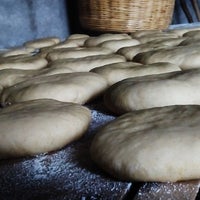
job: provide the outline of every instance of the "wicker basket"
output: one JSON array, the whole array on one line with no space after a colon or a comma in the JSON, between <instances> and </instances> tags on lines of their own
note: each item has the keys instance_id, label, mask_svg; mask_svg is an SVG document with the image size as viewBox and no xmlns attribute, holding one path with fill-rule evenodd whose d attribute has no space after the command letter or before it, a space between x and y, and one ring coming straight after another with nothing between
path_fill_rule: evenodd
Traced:
<instances>
[{"instance_id":1,"label":"wicker basket","mask_svg":"<svg viewBox=\"0 0 200 200\"><path fill-rule=\"evenodd\" d=\"M106 31L119 32L132 32L136 30L147 30L166 29L168 26L170 24L173 12L175 0L79 0L79 16L82 27L91 30L101 31L106 32Z\"/></svg>"}]
</instances>

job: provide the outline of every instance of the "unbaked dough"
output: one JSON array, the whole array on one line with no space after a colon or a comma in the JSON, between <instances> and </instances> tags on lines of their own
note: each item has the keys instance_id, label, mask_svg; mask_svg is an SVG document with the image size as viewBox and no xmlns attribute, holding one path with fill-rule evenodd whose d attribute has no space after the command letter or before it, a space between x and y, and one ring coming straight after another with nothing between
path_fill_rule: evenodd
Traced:
<instances>
[{"instance_id":1,"label":"unbaked dough","mask_svg":"<svg viewBox=\"0 0 200 200\"><path fill-rule=\"evenodd\" d=\"M120 114L136 110L173 105L177 105L200 104L200 95L199 91L200 79L200 70L199 69L195 70L190 70L183 72L173 72L164 74L139 77L126 79L119 82L110 87L106 92L104 96L105 105L114 113Z\"/></svg>"},{"instance_id":2,"label":"unbaked dough","mask_svg":"<svg viewBox=\"0 0 200 200\"><path fill-rule=\"evenodd\" d=\"M41 48L54 45L59 43L60 41L61 40L57 37L48 37L46 38L40 38L33 40L25 42L24 45L26 47L37 48Z\"/></svg>"},{"instance_id":3,"label":"unbaked dough","mask_svg":"<svg viewBox=\"0 0 200 200\"><path fill-rule=\"evenodd\" d=\"M140 42L144 44L145 43L152 41L156 39L165 39L174 38L178 38L177 34L173 33L162 32L159 32L155 33L144 35L140 37L135 38L140 41Z\"/></svg>"},{"instance_id":4,"label":"unbaked dough","mask_svg":"<svg viewBox=\"0 0 200 200\"><path fill-rule=\"evenodd\" d=\"M24 55L24 54L27 55L25 54L31 55L35 53L36 51L36 49L34 48L17 47L18 48L12 48L7 50L0 55L0 57L7 57L11 56Z\"/></svg>"},{"instance_id":5,"label":"unbaked dough","mask_svg":"<svg viewBox=\"0 0 200 200\"><path fill-rule=\"evenodd\" d=\"M94 68L113 63L125 62L126 61L125 57L120 55L114 54L111 54L107 55L103 55L89 56L81 58L75 58L77 59L72 58L66 59L59 59L51 62L48 66L50 69L53 68L68 68L75 72L85 72L89 71Z\"/></svg>"},{"instance_id":6,"label":"unbaked dough","mask_svg":"<svg viewBox=\"0 0 200 200\"><path fill-rule=\"evenodd\" d=\"M134 38L143 37L141 36L150 35L156 34L160 34L163 32L160 30L138 30L136 31L131 33L131 37Z\"/></svg>"},{"instance_id":7,"label":"unbaked dough","mask_svg":"<svg viewBox=\"0 0 200 200\"><path fill-rule=\"evenodd\" d=\"M97 74L90 72L79 72L75 73L68 73L55 75L47 76L34 77L28 80L22 82L7 88L6 87L1 96L1 102L2 106L8 105L13 103L20 102L37 99L53 99L65 102L71 102L76 103L83 104L94 98L102 93L108 86L107 82L104 78Z\"/></svg>"},{"instance_id":8,"label":"unbaked dough","mask_svg":"<svg viewBox=\"0 0 200 200\"><path fill-rule=\"evenodd\" d=\"M168 62L179 65L181 69L186 70L200 67L199 63L200 57L199 50L200 52L200 46L197 44L198 45L181 46L168 48L166 49L162 49L141 53L137 55L133 58L133 61L138 62L140 62L144 64L149 64L159 62Z\"/></svg>"},{"instance_id":9,"label":"unbaked dough","mask_svg":"<svg viewBox=\"0 0 200 200\"><path fill-rule=\"evenodd\" d=\"M67 49L68 48L61 50L57 52L56 53L56 49L52 52L48 53L47 58L48 60L53 61L58 59L75 58L81 58L89 56L102 55L107 55L112 53L112 50L106 48L100 47L92 47L88 48L84 47L78 47L80 48L70 49L71 48Z\"/></svg>"},{"instance_id":10,"label":"unbaked dough","mask_svg":"<svg viewBox=\"0 0 200 200\"><path fill-rule=\"evenodd\" d=\"M181 71L181 69L176 65L169 63L156 63L147 65L143 65L139 63L129 62L120 62L122 63L117 63L105 65L101 67L94 68L94 69L90 71L93 72L97 73L102 76L108 81L109 85L112 85L124 79L132 77L136 77L154 74L160 74L175 71Z\"/></svg>"},{"instance_id":11,"label":"unbaked dough","mask_svg":"<svg viewBox=\"0 0 200 200\"><path fill-rule=\"evenodd\" d=\"M21 55L16 56L2 57L0 59L0 70L5 69L17 69L34 70L44 68L48 63L46 59L45 58L41 58L37 56Z\"/></svg>"},{"instance_id":12,"label":"unbaked dough","mask_svg":"<svg viewBox=\"0 0 200 200\"><path fill-rule=\"evenodd\" d=\"M55 67L57 66L50 68L46 68L39 70L30 70L12 69L8 69L0 70L0 85L4 88L12 86L18 83L26 80L36 76L46 76L60 74L66 73L70 73L75 72L69 68L65 67Z\"/></svg>"},{"instance_id":13,"label":"unbaked dough","mask_svg":"<svg viewBox=\"0 0 200 200\"><path fill-rule=\"evenodd\" d=\"M200 106L169 106L171 107L155 108L128 113L116 119L100 129L91 144L91 154L92 158L98 165L109 173L116 177L126 181L136 181L173 182L186 180L199 179L200 177L200 172L199 168L200 164Z\"/></svg>"},{"instance_id":14,"label":"unbaked dough","mask_svg":"<svg viewBox=\"0 0 200 200\"><path fill-rule=\"evenodd\" d=\"M11 157L27 156L57 150L63 147L73 141L79 138L84 134L87 129L91 119L90 112L87 108L76 104L69 103L65 103L53 100L36 100L32 101L29 101L12 105L0 110L0 125L1 129L0 136L0 159L3 159Z\"/></svg>"},{"instance_id":15,"label":"unbaked dough","mask_svg":"<svg viewBox=\"0 0 200 200\"><path fill-rule=\"evenodd\" d=\"M84 45L88 47L92 47L97 46L101 43L106 41L113 40L128 39L132 39L130 38L132 37L125 33L119 34L117 34L105 33L95 37L90 37L86 40Z\"/></svg>"},{"instance_id":16,"label":"unbaked dough","mask_svg":"<svg viewBox=\"0 0 200 200\"><path fill-rule=\"evenodd\" d=\"M118 50L117 53L121 55L125 56L128 61L132 61L135 56L139 53L143 52L147 52L153 50L157 50L167 48L169 47L166 45L161 45L158 43L148 43L146 44L141 44L129 47L123 47Z\"/></svg>"},{"instance_id":17,"label":"unbaked dough","mask_svg":"<svg viewBox=\"0 0 200 200\"><path fill-rule=\"evenodd\" d=\"M119 40L111 40L100 43L98 46L111 49L114 52L118 51L119 49L124 47L135 46L141 43L138 40L134 39L121 39Z\"/></svg>"},{"instance_id":18,"label":"unbaked dough","mask_svg":"<svg viewBox=\"0 0 200 200\"><path fill-rule=\"evenodd\" d=\"M2 86L2 88L10 87L11 86L16 84L17 83L21 82L30 78L34 76L33 75L38 73L38 71L36 70L28 70L12 69L3 69L5 70L0 70L0 86Z\"/></svg>"}]
</instances>

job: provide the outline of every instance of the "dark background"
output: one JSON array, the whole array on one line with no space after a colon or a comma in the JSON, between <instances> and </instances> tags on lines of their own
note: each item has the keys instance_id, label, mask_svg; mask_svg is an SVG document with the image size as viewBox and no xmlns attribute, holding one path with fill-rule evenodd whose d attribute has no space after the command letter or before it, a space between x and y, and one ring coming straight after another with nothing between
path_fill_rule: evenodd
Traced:
<instances>
[{"instance_id":1,"label":"dark background","mask_svg":"<svg viewBox=\"0 0 200 200\"><path fill-rule=\"evenodd\" d=\"M0 48L4 48L18 46L24 43L25 41L37 38L45 37L50 36L57 36L62 39L66 38L69 34L76 33L80 33L84 32L81 28L79 23L78 16L78 0L0 0ZM176 0L175 10L173 15L172 24L179 24L188 23L187 17L185 15L180 5L180 0ZM185 0L191 12L194 22L197 22L197 20L191 4L190 0Z\"/></svg>"}]
</instances>

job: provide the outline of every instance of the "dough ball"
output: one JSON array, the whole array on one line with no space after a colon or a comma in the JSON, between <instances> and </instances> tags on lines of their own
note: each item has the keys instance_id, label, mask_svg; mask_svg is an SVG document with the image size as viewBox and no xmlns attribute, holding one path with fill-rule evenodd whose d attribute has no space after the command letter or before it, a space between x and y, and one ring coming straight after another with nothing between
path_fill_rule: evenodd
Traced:
<instances>
[{"instance_id":1,"label":"dough ball","mask_svg":"<svg viewBox=\"0 0 200 200\"><path fill-rule=\"evenodd\" d=\"M22 82L10 87L6 88L5 89L1 96L1 102L2 106L25 101L39 99L53 99L64 102L71 102L76 103L83 104L94 98L99 95L108 87L107 82L104 78L97 74L90 72L81 72L79 73L68 73L49 76L44 76L34 77L28 80Z\"/></svg>"},{"instance_id":2,"label":"dough ball","mask_svg":"<svg viewBox=\"0 0 200 200\"><path fill-rule=\"evenodd\" d=\"M99 166L112 175L120 179L127 181L141 181L172 182L196 179L200 179L200 172L199 168L200 164L200 106L169 106L171 107L155 108L128 113L120 117L101 128L95 136L90 148L92 158Z\"/></svg>"},{"instance_id":3,"label":"dough ball","mask_svg":"<svg viewBox=\"0 0 200 200\"><path fill-rule=\"evenodd\" d=\"M36 52L35 48L29 48L19 47L17 48L12 48L8 50L1 54L1 57L7 57L11 56L24 55L24 54L27 55L25 54L31 55Z\"/></svg>"},{"instance_id":4,"label":"dough ball","mask_svg":"<svg viewBox=\"0 0 200 200\"><path fill-rule=\"evenodd\" d=\"M153 75L133 78L126 79L119 82L113 85L105 92L104 99L105 104L113 113L120 114L136 110L151 108L156 107L162 107L172 105L183 105L200 104L200 95L199 91L200 77L200 69L196 70L190 70L183 72L174 72L157 75Z\"/></svg>"},{"instance_id":5,"label":"dough ball","mask_svg":"<svg viewBox=\"0 0 200 200\"><path fill-rule=\"evenodd\" d=\"M60 39L56 37L49 37L45 38L41 38L25 42L24 45L26 47L37 48L41 48L54 45L59 43L60 41Z\"/></svg>"},{"instance_id":6,"label":"dough ball","mask_svg":"<svg viewBox=\"0 0 200 200\"><path fill-rule=\"evenodd\" d=\"M93 47L89 48L79 47L80 48L70 49L63 49L62 51L58 51L57 53L56 49L52 52L48 53L47 58L49 61L53 61L59 59L76 58L81 58L89 56L102 55L107 55L112 53L112 50L106 48L100 47Z\"/></svg>"},{"instance_id":7,"label":"dough ball","mask_svg":"<svg viewBox=\"0 0 200 200\"><path fill-rule=\"evenodd\" d=\"M50 68L65 68L63 67L70 69L75 72L87 72L94 68L98 67L112 63L115 63L122 62L126 61L125 57L120 55L114 54L111 54L107 55L103 55L89 56L81 58L75 58L77 59L72 58L66 59L59 59L51 62L48 66Z\"/></svg>"},{"instance_id":8,"label":"dough ball","mask_svg":"<svg viewBox=\"0 0 200 200\"><path fill-rule=\"evenodd\" d=\"M124 33L125 34L116 34L106 33L95 37L90 37L86 40L84 45L88 47L92 47L97 46L101 43L106 42L104 41L114 40L127 39L131 39L131 35L130 37L129 35Z\"/></svg>"},{"instance_id":9,"label":"dough ball","mask_svg":"<svg viewBox=\"0 0 200 200\"><path fill-rule=\"evenodd\" d=\"M145 44L141 44L133 46L120 48L117 52L119 54L125 56L128 61L132 61L135 56L140 53L145 52L151 51L153 50L157 50L161 49L168 48L168 46L159 44L160 43L149 43Z\"/></svg>"},{"instance_id":10,"label":"dough ball","mask_svg":"<svg viewBox=\"0 0 200 200\"><path fill-rule=\"evenodd\" d=\"M162 49L141 53L135 56L133 59L134 62L140 62L144 64L149 64L159 62L168 62L179 65L182 70L186 70L200 67L199 63L200 57L199 50L200 52L200 46L197 44L198 45L181 46L168 48L166 49Z\"/></svg>"},{"instance_id":11,"label":"dough ball","mask_svg":"<svg viewBox=\"0 0 200 200\"><path fill-rule=\"evenodd\" d=\"M123 39L119 40L111 40L100 43L98 46L110 49L114 52L118 51L121 48L125 47L134 46L140 44L140 42L138 40L134 39Z\"/></svg>"},{"instance_id":12,"label":"dough ball","mask_svg":"<svg viewBox=\"0 0 200 200\"><path fill-rule=\"evenodd\" d=\"M57 150L63 147L73 141L79 138L84 134L88 127L90 122L90 111L86 108L76 104L69 103L65 103L53 100L34 100L15 104L0 110L0 124L1 128L0 135L0 159L3 159L11 157L27 156Z\"/></svg>"},{"instance_id":13,"label":"dough ball","mask_svg":"<svg viewBox=\"0 0 200 200\"><path fill-rule=\"evenodd\" d=\"M45 58L41 58L37 56L21 55L17 55L19 56L14 56L4 57L0 58L0 70L5 69L18 69L31 70L35 70L40 69L46 67L48 63L46 59Z\"/></svg>"},{"instance_id":14,"label":"dough ball","mask_svg":"<svg viewBox=\"0 0 200 200\"><path fill-rule=\"evenodd\" d=\"M28 79L32 77L33 77L33 75L38 73L38 71L36 70L28 70L12 69L2 69L4 70L0 70L0 85L5 88L8 87L9 87L23 81Z\"/></svg>"},{"instance_id":15,"label":"dough ball","mask_svg":"<svg viewBox=\"0 0 200 200\"><path fill-rule=\"evenodd\" d=\"M127 78L133 77L137 77L142 76L154 74L160 74L175 71L181 71L181 69L177 66L173 64L169 63L156 63L147 65L143 65L139 63L129 62L120 62L122 63L117 63L105 65L101 67L94 68L94 69L90 71L93 72L97 73L102 76L108 81L109 85L112 85L118 82Z\"/></svg>"}]
</instances>

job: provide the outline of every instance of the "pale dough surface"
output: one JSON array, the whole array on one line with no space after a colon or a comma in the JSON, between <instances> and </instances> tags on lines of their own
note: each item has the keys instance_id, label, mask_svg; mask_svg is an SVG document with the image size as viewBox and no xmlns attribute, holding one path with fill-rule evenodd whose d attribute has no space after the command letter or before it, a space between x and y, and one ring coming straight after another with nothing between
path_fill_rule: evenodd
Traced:
<instances>
[{"instance_id":1,"label":"pale dough surface","mask_svg":"<svg viewBox=\"0 0 200 200\"><path fill-rule=\"evenodd\" d=\"M75 72L85 72L89 71L94 68L102 66L113 63L124 62L126 61L125 57L120 55L114 54L110 54L108 55L103 55L89 56L81 58L75 58L77 59L72 58L66 59L60 59L53 61L48 65L50 69L51 68L56 68L63 67L68 68Z\"/></svg>"},{"instance_id":2,"label":"pale dough surface","mask_svg":"<svg viewBox=\"0 0 200 200\"><path fill-rule=\"evenodd\" d=\"M59 43L60 41L60 39L56 37L49 37L45 38L41 38L25 42L24 45L26 47L37 48L41 48L54 45Z\"/></svg>"},{"instance_id":3,"label":"pale dough surface","mask_svg":"<svg viewBox=\"0 0 200 200\"><path fill-rule=\"evenodd\" d=\"M134 57L133 61L138 62L140 62L144 64L149 64L159 62L168 62L179 65L181 69L186 70L200 67L199 63L200 57L199 50L200 52L200 45L196 44L198 45L181 46L168 48L166 49L161 49L147 52L141 53Z\"/></svg>"},{"instance_id":4,"label":"pale dough surface","mask_svg":"<svg viewBox=\"0 0 200 200\"><path fill-rule=\"evenodd\" d=\"M145 44L141 44L133 46L127 47L123 47L118 50L117 53L121 55L125 56L128 61L132 61L133 59L138 53L151 51L153 50L157 50L165 48L169 48L168 47L167 45L162 45L158 43L149 43Z\"/></svg>"},{"instance_id":5,"label":"pale dough surface","mask_svg":"<svg viewBox=\"0 0 200 200\"><path fill-rule=\"evenodd\" d=\"M41 58L37 56L23 55L16 55L18 56L1 57L0 60L0 70L5 69L18 69L31 70L35 70L40 69L46 67L48 63L46 59L45 58Z\"/></svg>"},{"instance_id":6,"label":"pale dough surface","mask_svg":"<svg viewBox=\"0 0 200 200\"><path fill-rule=\"evenodd\" d=\"M111 40L100 43L98 46L111 49L113 52L117 52L120 48L131 46L134 46L140 44L140 42L138 40L134 39L122 39L118 40Z\"/></svg>"},{"instance_id":7,"label":"pale dough surface","mask_svg":"<svg viewBox=\"0 0 200 200\"><path fill-rule=\"evenodd\" d=\"M104 96L104 100L105 104L111 111L115 113L120 114L136 110L173 105L177 105L200 104L200 95L199 91L200 77L200 70L198 69L196 70L189 70L185 72L174 72L157 75L153 75L133 78L126 79L119 82L111 86L106 92Z\"/></svg>"},{"instance_id":8,"label":"pale dough surface","mask_svg":"<svg viewBox=\"0 0 200 200\"><path fill-rule=\"evenodd\" d=\"M63 147L69 143L81 137L87 129L90 122L90 111L86 108L82 106L75 104L69 103L65 103L53 100L36 100L32 101L29 101L9 106L0 110L0 159L12 157L26 156L33 155L40 153L45 153L51 151L57 150Z\"/></svg>"},{"instance_id":9,"label":"pale dough surface","mask_svg":"<svg viewBox=\"0 0 200 200\"><path fill-rule=\"evenodd\" d=\"M173 182L186 180L199 179L200 175L199 167L200 165L200 111L200 106L168 106L170 107L155 108L128 113L120 117L101 128L95 136L90 148L92 158L97 164L109 173L116 177L126 181L133 181L137 180L142 181L167 182Z\"/></svg>"},{"instance_id":10,"label":"pale dough surface","mask_svg":"<svg viewBox=\"0 0 200 200\"><path fill-rule=\"evenodd\" d=\"M50 68L45 68L38 70L30 70L12 69L8 69L0 70L0 85L4 88L12 86L20 82L24 81L33 77L40 76L46 76L60 74L67 73L71 73L75 71L71 69L66 67L59 66L55 66Z\"/></svg>"},{"instance_id":11,"label":"pale dough surface","mask_svg":"<svg viewBox=\"0 0 200 200\"><path fill-rule=\"evenodd\" d=\"M19 47L17 48L12 48L6 51L0 55L0 57L6 57L20 55L26 54L31 55L33 52L34 54L35 48L27 48L23 47Z\"/></svg>"},{"instance_id":12,"label":"pale dough surface","mask_svg":"<svg viewBox=\"0 0 200 200\"><path fill-rule=\"evenodd\" d=\"M56 52L56 51L48 53L47 58L48 60L53 61L58 59L75 58L81 58L89 56L102 55L107 55L113 53L112 50L106 48L100 47L89 47L91 48L81 47L83 48L79 47L81 48L71 49L63 49L62 53L61 51Z\"/></svg>"},{"instance_id":13,"label":"pale dough surface","mask_svg":"<svg viewBox=\"0 0 200 200\"><path fill-rule=\"evenodd\" d=\"M8 87L9 87L16 84L17 83L21 82L30 78L36 73L38 73L38 71L36 70L28 70L12 69L3 69L5 70L0 70L0 85L5 88Z\"/></svg>"},{"instance_id":14,"label":"pale dough surface","mask_svg":"<svg viewBox=\"0 0 200 200\"><path fill-rule=\"evenodd\" d=\"M120 62L122 63L117 63L105 65L101 67L94 68L91 72L94 72L99 74L105 78L108 81L109 85L112 85L124 79L132 77L147 76L145 75L159 74L171 72L176 71L181 71L181 69L176 65L169 63L156 63L147 65L143 65L139 63L129 62Z\"/></svg>"},{"instance_id":15,"label":"pale dough surface","mask_svg":"<svg viewBox=\"0 0 200 200\"><path fill-rule=\"evenodd\" d=\"M155 33L144 35L140 37L137 37L137 40L141 41L140 42L144 44L145 43L152 41L156 39L165 39L174 38L178 38L177 34L173 33L162 32L159 32Z\"/></svg>"},{"instance_id":16,"label":"pale dough surface","mask_svg":"<svg viewBox=\"0 0 200 200\"><path fill-rule=\"evenodd\" d=\"M127 34L116 34L106 33L95 37L90 37L85 41L84 45L88 47L93 47L98 45L103 42L111 40L129 39L132 39L130 38L132 37Z\"/></svg>"},{"instance_id":17,"label":"pale dough surface","mask_svg":"<svg viewBox=\"0 0 200 200\"><path fill-rule=\"evenodd\" d=\"M132 32L131 35L132 38L136 38L141 37L147 35L157 34L161 34L163 32L160 30L137 30L139 31Z\"/></svg>"},{"instance_id":18,"label":"pale dough surface","mask_svg":"<svg viewBox=\"0 0 200 200\"><path fill-rule=\"evenodd\" d=\"M182 37L185 33L196 30L200 30L200 27L192 27L188 28L184 28L178 29L173 29L166 31L169 33L174 33L178 35L176 36Z\"/></svg>"},{"instance_id":19,"label":"pale dough surface","mask_svg":"<svg viewBox=\"0 0 200 200\"><path fill-rule=\"evenodd\" d=\"M58 100L64 102L71 102L76 103L83 104L94 98L102 93L108 86L107 82L104 78L97 74L90 72L79 72L75 73L67 73L55 75L47 76L34 77L28 80L22 82L7 88L6 87L1 96L1 102L2 106L19 102L38 99L53 99Z\"/></svg>"}]
</instances>

